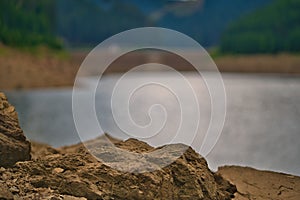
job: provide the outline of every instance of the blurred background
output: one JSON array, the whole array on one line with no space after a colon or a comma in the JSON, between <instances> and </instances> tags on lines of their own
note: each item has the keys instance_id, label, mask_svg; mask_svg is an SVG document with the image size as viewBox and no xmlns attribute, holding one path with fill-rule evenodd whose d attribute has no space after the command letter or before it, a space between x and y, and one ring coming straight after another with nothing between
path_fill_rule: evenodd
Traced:
<instances>
[{"instance_id":1,"label":"blurred background","mask_svg":"<svg viewBox=\"0 0 300 200\"><path fill-rule=\"evenodd\" d=\"M222 73L227 95L227 116L222 134L215 148L207 157L210 167L215 170L218 166L226 164L239 164L300 175L300 103L300 0L136 0L0 0L0 90L5 92L19 113L21 125L28 137L33 140L59 146L72 144L81 141L76 133L72 115L72 87L77 71L85 57L93 48L104 40L118 33L129 29L150 26L169 28L186 34L201 44L208 52ZM104 87L99 87L97 109L106 131L113 135L113 131L108 102L111 96L111 89L121 75L133 67L145 63L156 62L165 64L183 72L197 91L198 98L208 102L203 81L197 79L196 74L188 63L167 52L152 50L133 52L124 56L107 69L103 81ZM127 84L132 84L139 78L152 76L157 78L175 80L171 75L158 69L150 69L151 73L141 72L127 80ZM155 88L141 94L141 99L150 99ZM92 71L87 73L88 81L95 81ZM118 45L106 50L113 53L118 51ZM209 112L204 110L204 121L210 118ZM176 104L169 102L170 109L175 108ZM159 100L168 102L162 94ZM210 103L203 103L204 108ZM143 106L142 100L139 106Z\"/></svg>"}]
</instances>

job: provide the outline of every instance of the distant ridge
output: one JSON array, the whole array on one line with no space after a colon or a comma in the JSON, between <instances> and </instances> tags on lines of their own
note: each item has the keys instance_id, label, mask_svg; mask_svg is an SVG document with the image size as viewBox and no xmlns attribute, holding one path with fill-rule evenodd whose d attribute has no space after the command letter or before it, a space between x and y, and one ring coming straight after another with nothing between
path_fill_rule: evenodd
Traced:
<instances>
[{"instance_id":1,"label":"distant ridge","mask_svg":"<svg viewBox=\"0 0 300 200\"><path fill-rule=\"evenodd\" d=\"M246 16L234 23L226 30L222 39L221 50L228 53L243 53L247 54L252 53L267 53L290 52L300 52L300 0L277 0L269 5L260 9L253 13Z\"/></svg>"},{"instance_id":2,"label":"distant ridge","mask_svg":"<svg viewBox=\"0 0 300 200\"><path fill-rule=\"evenodd\" d=\"M273 1L274 0L240 0L236 1L220 0L204 0L185 2L165 0L116 0L112 1L104 0L46 0L42 1L36 0L2 0L0 3L0 39L1 43L11 46L33 46L44 45L53 48L61 48L63 44L69 48L88 46L94 46L111 36L118 33L129 29L147 26L158 26L177 30L190 36L199 42L204 46L214 46L219 44L221 35L227 26L232 22L238 19L243 15L251 12Z\"/></svg>"}]
</instances>

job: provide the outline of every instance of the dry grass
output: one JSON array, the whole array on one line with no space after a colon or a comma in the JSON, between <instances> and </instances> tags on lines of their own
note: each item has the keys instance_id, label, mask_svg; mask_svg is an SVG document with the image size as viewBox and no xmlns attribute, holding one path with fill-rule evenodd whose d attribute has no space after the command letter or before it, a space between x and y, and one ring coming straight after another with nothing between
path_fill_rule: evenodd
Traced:
<instances>
[{"instance_id":1,"label":"dry grass","mask_svg":"<svg viewBox=\"0 0 300 200\"><path fill-rule=\"evenodd\" d=\"M276 55L250 55L228 56L224 56L214 59L220 71L225 72L238 72L261 73L283 73L300 74L300 55L282 54Z\"/></svg>"},{"instance_id":2,"label":"dry grass","mask_svg":"<svg viewBox=\"0 0 300 200\"><path fill-rule=\"evenodd\" d=\"M231 72L254 73L279 73L300 74L300 55L292 54L279 54L273 55L259 54L257 55L225 55L214 58L213 59L216 64L218 68L221 72ZM106 73L121 73L130 70L132 67L147 63L158 63L173 67L175 69L181 71L190 71L195 70L193 66L188 62L184 59L178 56L171 53L163 52L145 52L134 52L120 57L107 68ZM189 55L196 59L200 59L197 53L191 51ZM81 60L85 57L86 53L77 54L77 57L82 57ZM154 70L163 70L161 69L153 69Z\"/></svg>"},{"instance_id":3,"label":"dry grass","mask_svg":"<svg viewBox=\"0 0 300 200\"><path fill-rule=\"evenodd\" d=\"M74 62L70 59L66 58L61 58L60 56L43 49L38 50L38 52L32 53L26 52L23 50L18 50L2 46L0 46L0 90L20 89L25 88L50 87L56 87L61 86L72 85L77 69L79 66Z\"/></svg>"}]
</instances>

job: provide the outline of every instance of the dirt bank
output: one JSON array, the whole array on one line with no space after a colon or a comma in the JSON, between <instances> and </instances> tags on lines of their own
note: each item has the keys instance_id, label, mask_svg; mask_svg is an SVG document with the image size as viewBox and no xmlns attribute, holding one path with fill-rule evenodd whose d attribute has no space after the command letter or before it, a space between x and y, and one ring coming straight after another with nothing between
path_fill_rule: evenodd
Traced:
<instances>
[{"instance_id":1,"label":"dirt bank","mask_svg":"<svg viewBox=\"0 0 300 200\"><path fill-rule=\"evenodd\" d=\"M69 86L73 86L74 80L78 69L88 53L87 51L78 51L70 53L67 57L61 56L44 49L38 50L30 53L23 50L17 50L6 46L0 45L0 90L22 89ZM299 55L281 54L276 55L243 55L235 56L231 55L216 57L214 61L221 72L264 73L300 74L300 59ZM160 63L170 66L179 71L190 71L195 70L193 66L184 59L173 54L164 52L134 52L120 57L107 68L105 74L114 73L123 73L131 69L132 67L147 63ZM98 65L97 69L93 69L86 74L88 75L98 75L94 72L98 71ZM144 70L164 70L159 68L150 68ZM190 52L191 56L198 56L194 52Z\"/></svg>"},{"instance_id":2,"label":"dirt bank","mask_svg":"<svg viewBox=\"0 0 300 200\"><path fill-rule=\"evenodd\" d=\"M228 180L232 183L236 185L238 191L235 195L234 200L244 200L261 199L284 200L300 200L300 177L295 176L287 174L271 172L272 171L262 171L247 167L231 166L227 166L219 168L218 173Z\"/></svg>"},{"instance_id":3,"label":"dirt bank","mask_svg":"<svg viewBox=\"0 0 300 200\"><path fill-rule=\"evenodd\" d=\"M69 86L73 86L74 78L80 65L80 63L70 58L64 57L67 55L59 55L48 50L41 48L39 51L38 49L33 52L28 52L24 50L19 50L4 46L0 44L0 90L24 89L33 88L54 87Z\"/></svg>"}]
</instances>

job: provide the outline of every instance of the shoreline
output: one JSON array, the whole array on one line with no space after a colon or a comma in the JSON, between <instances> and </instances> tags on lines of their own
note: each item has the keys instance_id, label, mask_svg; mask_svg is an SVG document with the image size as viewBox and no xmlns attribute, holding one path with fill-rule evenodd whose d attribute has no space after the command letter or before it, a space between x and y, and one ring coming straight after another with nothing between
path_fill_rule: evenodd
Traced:
<instances>
[{"instance_id":1,"label":"shoreline","mask_svg":"<svg viewBox=\"0 0 300 200\"><path fill-rule=\"evenodd\" d=\"M90 154L82 143L58 148L54 148L48 145L28 141L18 123L18 117L14 107L9 104L4 94L0 92L0 199L10 200L27 199L70 200L101 199L204 199L226 200L275 199L283 200L287 199L296 200L300 198L300 177L296 176L273 172L256 170L248 167L228 166L220 167L217 172L212 172L208 167L207 161L190 147L180 144L167 145L162 148L153 148L146 143L135 139L119 140L106 135L87 142L97 154L101 155L101 162ZM120 149L116 152L110 145L106 145L108 140ZM167 159L172 159L172 163L160 168ZM135 170L146 166L146 171L139 173ZM185 149L182 155L179 149ZM128 152L120 154L119 151ZM162 151L155 155L156 151ZM139 155L137 158L131 155ZM125 155L129 156L124 159Z\"/></svg>"},{"instance_id":2,"label":"shoreline","mask_svg":"<svg viewBox=\"0 0 300 200\"><path fill-rule=\"evenodd\" d=\"M0 90L18 90L34 88L44 88L72 86L78 70L82 62L88 53L84 51L70 52L69 56L60 56L45 50L35 54L26 52L1 45L0 48ZM289 54L265 55L224 55L213 58L220 72L241 73L241 74L252 73L267 74L300 75L300 58L297 54ZM169 53L159 52L135 52L126 56L122 56L112 63L112 65L106 70L104 74L110 74L123 73L131 69L132 67L151 62L164 64L170 66L179 71L185 72L190 72L195 71L193 67L183 59ZM145 71L153 70L151 71L164 72L160 69L145 69ZM87 75L95 75L95 70L87 72Z\"/></svg>"}]
</instances>

